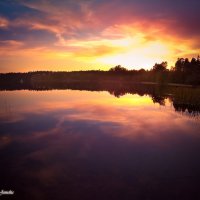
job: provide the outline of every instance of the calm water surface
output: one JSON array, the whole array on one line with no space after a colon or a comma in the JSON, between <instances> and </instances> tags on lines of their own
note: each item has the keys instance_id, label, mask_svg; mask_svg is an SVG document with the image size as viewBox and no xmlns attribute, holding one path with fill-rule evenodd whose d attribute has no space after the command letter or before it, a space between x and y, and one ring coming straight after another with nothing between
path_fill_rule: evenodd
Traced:
<instances>
[{"instance_id":1,"label":"calm water surface","mask_svg":"<svg viewBox=\"0 0 200 200\"><path fill-rule=\"evenodd\" d=\"M22 90L20 91L0 91L0 190L14 190L15 194L9 199L65 199L96 200L157 199L165 200L199 199L200 175L200 120L198 116L191 115L186 112L176 112L172 102L167 98L164 106L154 103L149 96L143 96L127 94L118 99L107 92L96 92L67 90L35 91Z\"/></svg>"}]
</instances>

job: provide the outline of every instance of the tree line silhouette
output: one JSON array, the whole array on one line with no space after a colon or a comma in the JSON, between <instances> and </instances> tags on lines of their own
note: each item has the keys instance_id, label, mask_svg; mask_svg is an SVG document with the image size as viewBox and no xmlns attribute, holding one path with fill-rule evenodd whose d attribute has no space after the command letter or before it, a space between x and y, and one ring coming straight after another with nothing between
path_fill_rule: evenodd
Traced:
<instances>
[{"instance_id":1,"label":"tree line silhouette","mask_svg":"<svg viewBox=\"0 0 200 200\"><path fill-rule=\"evenodd\" d=\"M43 71L39 71L24 73L12 73L0 74L0 84L3 85L31 84L34 82L62 82L60 83L66 82L89 81L97 81L101 82L106 81L114 82L112 81L123 82L131 82L138 83L145 82L163 85L171 83L178 84L196 85L200 85L200 57L198 56L197 58L193 58L190 60L187 58L180 58L176 61L175 66L170 69L167 68L168 63L166 62L157 63L149 70L142 69L138 70L133 69L129 70L124 67L120 65L113 67L107 71L97 70L82 71L62 72Z\"/></svg>"},{"instance_id":2,"label":"tree line silhouette","mask_svg":"<svg viewBox=\"0 0 200 200\"><path fill-rule=\"evenodd\" d=\"M135 74L136 76L136 80L143 81L149 81L161 84L168 83L188 84L193 85L200 85L200 56L196 57L198 58L193 58L190 60L187 58L178 58L175 64L175 66L170 69L167 68L168 64L165 60L165 62L157 63L153 66L151 70L139 69L141 70L129 70L119 65L110 69L109 71L112 72L123 74L128 74L126 73Z\"/></svg>"}]
</instances>

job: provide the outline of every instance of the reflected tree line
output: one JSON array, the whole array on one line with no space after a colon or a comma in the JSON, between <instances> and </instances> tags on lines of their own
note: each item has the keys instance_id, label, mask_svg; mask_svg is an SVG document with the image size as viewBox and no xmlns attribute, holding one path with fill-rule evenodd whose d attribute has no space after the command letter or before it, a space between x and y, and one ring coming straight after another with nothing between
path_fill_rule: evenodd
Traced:
<instances>
[{"instance_id":1,"label":"reflected tree line","mask_svg":"<svg viewBox=\"0 0 200 200\"><path fill-rule=\"evenodd\" d=\"M118 88L118 90L113 90L108 92L118 98L124 95L129 94L137 94L141 96L145 96L146 95L150 96L153 102L158 104L162 106L165 106L167 98L170 102L171 102L176 112L186 113L192 116L200 116L200 88L194 88L180 87L168 86L138 85L134 85L133 88L129 88L127 91L127 88Z\"/></svg>"},{"instance_id":2,"label":"reflected tree line","mask_svg":"<svg viewBox=\"0 0 200 200\"><path fill-rule=\"evenodd\" d=\"M168 99L174 107L175 111L188 114L191 116L200 116L200 87L185 87L171 86L143 84L131 84L128 82L118 82L118 85L114 82L104 81L98 82L100 81L76 81L72 82L70 81L65 83L59 82L35 82L31 84L21 84L4 87L0 86L0 90L19 90L26 89L31 90L42 91L58 89L66 90L68 89L75 90L100 91L108 91L112 95L114 95L117 99L127 94L132 94L132 95L136 94L140 96L144 96L146 95L150 96L153 102L158 104L164 107L167 99Z\"/></svg>"}]
</instances>

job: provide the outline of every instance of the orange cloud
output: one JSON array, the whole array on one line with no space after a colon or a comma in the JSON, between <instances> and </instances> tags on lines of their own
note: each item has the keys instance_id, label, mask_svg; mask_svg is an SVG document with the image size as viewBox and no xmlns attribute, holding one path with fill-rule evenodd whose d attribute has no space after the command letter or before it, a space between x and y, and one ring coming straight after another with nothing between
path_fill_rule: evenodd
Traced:
<instances>
[{"instance_id":1,"label":"orange cloud","mask_svg":"<svg viewBox=\"0 0 200 200\"><path fill-rule=\"evenodd\" d=\"M190 37L186 34L182 34L178 25L177 19L170 16L164 18L161 12L151 14L152 10L140 13L141 6L137 2L134 6L129 2L125 4L118 1L116 3L110 2L99 4L92 1L80 1L75 2L75 7L73 1L59 2L56 6L52 3L44 1L21 2L30 9L38 10L39 14L30 15L26 14L9 21L4 18L0 17L0 28L4 28L8 27L11 31L11 38L2 39L1 43L0 52L5 66L9 66L6 70L17 71L25 70L21 66L27 63L27 70L32 70L40 68L40 70L63 70L63 66L71 66L64 69L69 70L83 70L82 66L88 66L83 69L95 69L98 65L105 66L103 69L107 69L112 66L120 64L129 68L143 68L150 69L156 62L169 61L169 67L173 65L177 58L187 56L191 57L197 55L200 49L198 42L198 36ZM23 45L13 44L14 49L5 41L15 41L19 43L23 43ZM13 33L22 29L19 33L15 34ZM18 61L14 62L16 56ZM23 34L24 38L20 35Z\"/></svg>"},{"instance_id":2,"label":"orange cloud","mask_svg":"<svg viewBox=\"0 0 200 200\"><path fill-rule=\"evenodd\" d=\"M0 28L7 28L9 24L9 22L6 18L0 17Z\"/></svg>"}]
</instances>

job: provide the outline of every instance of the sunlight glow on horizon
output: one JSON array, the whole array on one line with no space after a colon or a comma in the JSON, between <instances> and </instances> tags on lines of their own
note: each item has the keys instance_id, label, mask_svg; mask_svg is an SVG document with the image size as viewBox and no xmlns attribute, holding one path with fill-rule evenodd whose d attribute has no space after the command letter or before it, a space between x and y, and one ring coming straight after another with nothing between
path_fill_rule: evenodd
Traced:
<instances>
[{"instance_id":1,"label":"sunlight glow on horizon","mask_svg":"<svg viewBox=\"0 0 200 200\"><path fill-rule=\"evenodd\" d=\"M19 64L21 71L30 71L31 67L33 71L40 70L65 71L90 70L95 69L108 70L111 66L121 65L129 69L142 69L140 68L148 69L152 68L154 64L164 61L168 61L168 67L173 66L175 61L178 58L174 56L176 49L173 48L177 45L175 43L171 44L159 40L151 41L145 41L145 39L141 37L128 37L117 39L105 39L82 41L76 40L72 40L68 42L68 48L74 49L68 52L62 49L62 45L55 49L51 48L20 49L13 53L12 51L4 52L5 56L9 58L11 66L13 66L12 60L13 58L16 68ZM193 53L187 45L181 45L181 48L189 52ZM16 45L18 46L22 44L19 44L11 41L10 45ZM23 70L23 65L27 66ZM18 63L14 61L18 60Z\"/></svg>"},{"instance_id":2,"label":"sunlight glow on horizon","mask_svg":"<svg viewBox=\"0 0 200 200\"><path fill-rule=\"evenodd\" d=\"M191 58L199 54L200 48L198 44L200 34L192 35L195 30L191 30L191 34L187 33L187 27L179 26L180 21L169 15L163 15L161 18L153 20L155 8L146 13L136 13L137 10L133 13L131 8L138 6L138 9L143 9L147 5L132 2L128 2L130 6L122 1L96 4L96 0L85 2L80 1L74 2L59 2L55 6L53 2L42 3L37 0L33 2L20 1L17 3L0 2L0 7L7 9L9 5L16 12L15 16L11 21L9 10L2 14L0 8L0 72L22 72L43 70L54 71L102 70L106 70L117 65L121 65L129 69L151 69L155 63L159 63L163 61L168 61L168 68L174 65L178 57L186 57ZM121 13L119 16L115 17L115 13ZM110 13L110 8L114 9Z\"/></svg>"}]
</instances>

